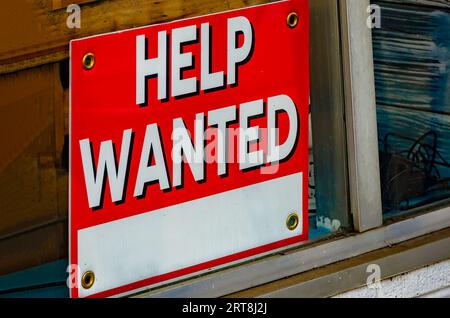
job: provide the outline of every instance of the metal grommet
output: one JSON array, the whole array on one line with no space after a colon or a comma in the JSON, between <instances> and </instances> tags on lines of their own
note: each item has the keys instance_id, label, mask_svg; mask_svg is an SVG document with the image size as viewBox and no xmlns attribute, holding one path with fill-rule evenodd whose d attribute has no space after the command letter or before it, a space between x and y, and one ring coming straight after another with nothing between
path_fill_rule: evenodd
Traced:
<instances>
[{"instance_id":1,"label":"metal grommet","mask_svg":"<svg viewBox=\"0 0 450 318\"><path fill-rule=\"evenodd\" d=\"M95 279L95 275L94 272L90 271L86 271L83 275L81 280L81 284L84 289L88 289L92 287L94 283Z\"/></svg>"},{"instance_id":2,"label":"metal grommet","mask_svg":"<svg viewBox=\"0 0 450 318\"><path fill-rule=\"evenodd\" d=\"M299 19L298 14L295 12L291 12L287 17L287 23L288 27L293 28L294 28L298 25Z\"/></svg>"},{"instance_id":3,"label":"metal grommet","mask_svg":"<svg viewBox=\"0 0 450 318\"><path fill-rule=\"evenodd\" d=\"M90 70L94 67L95 61L95 57L93 53L88 53L84 55L82 62L84 69L89 70Z\"/></svg>"},{"instance_id":4,"label":"metal grommet","mask_svg":"<svg viewBox=\"0 0 450 318\"><path fill-rule=\"evenodd\" d=\"M291 231L293 231L298 227L299 223L299 218L297 214L297 213L294 212L289 215L286 220L286 224L287 228Z\"/></svg>"}]
</instances>

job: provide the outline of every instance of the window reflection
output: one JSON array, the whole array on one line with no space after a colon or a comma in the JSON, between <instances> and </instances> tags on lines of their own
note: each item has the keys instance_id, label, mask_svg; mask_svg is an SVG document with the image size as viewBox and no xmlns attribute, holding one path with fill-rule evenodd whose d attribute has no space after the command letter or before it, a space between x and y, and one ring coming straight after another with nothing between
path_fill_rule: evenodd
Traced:
<instances>
[{"instance_id":1,"label":"window reflection","mask_svg":"<svg viewBox=\"0 0 450 318\"><path fill-rule=\"evenodd\" d=\"M384 214L388 215L424 206L450 197L450 11L450 4L440 1L430 1L420 5L411 5L412 1L373 1L381 7L381 28L373 30L373 37L380 157L383 206Z\"/></svg>"}]
</instances>

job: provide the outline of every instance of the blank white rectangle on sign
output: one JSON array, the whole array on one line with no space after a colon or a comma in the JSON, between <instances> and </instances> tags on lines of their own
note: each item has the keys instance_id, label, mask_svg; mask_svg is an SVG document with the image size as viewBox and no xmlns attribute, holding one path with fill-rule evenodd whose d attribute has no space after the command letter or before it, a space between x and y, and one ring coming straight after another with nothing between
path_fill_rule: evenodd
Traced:
<instances>
[{"instance_id":1,"label":"blank white rectangle on sign","mask_svg":"<svg viewBox=\"0 0 450 318\"><path fill-rule=\"evenodd\" d=\"M84 229L78 231L78 262L80 273L91 270L95 273L95 283L88 291L79 286L79 296L84 297L149 278L245 251L268 244L291 238L302 234L302 223L292 232L286 227L286 219L293 212L297 213L301 223L303 219L302 202L303 173L297 173L292 175L164 208Z\"/></svg>"}]
</instances>

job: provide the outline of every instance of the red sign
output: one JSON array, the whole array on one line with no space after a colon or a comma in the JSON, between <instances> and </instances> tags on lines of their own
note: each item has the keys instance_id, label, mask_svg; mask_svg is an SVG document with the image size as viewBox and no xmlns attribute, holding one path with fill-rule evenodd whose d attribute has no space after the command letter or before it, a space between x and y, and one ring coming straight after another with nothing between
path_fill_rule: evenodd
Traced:
<instances>
[{"instance_id":1,"label":"red sign","mask_svg":"<svg viewBox=\"0 0 450 318\"><path fill-rule=\"evenodd\" d=\"M81 39L71 41L70 235L71 297L99 297L124 295L144 288L160 286L176 280L251 258L307 239L308 191L309 19L307 0L295 0L280 2Z\"/></svg>"}]
</instances>

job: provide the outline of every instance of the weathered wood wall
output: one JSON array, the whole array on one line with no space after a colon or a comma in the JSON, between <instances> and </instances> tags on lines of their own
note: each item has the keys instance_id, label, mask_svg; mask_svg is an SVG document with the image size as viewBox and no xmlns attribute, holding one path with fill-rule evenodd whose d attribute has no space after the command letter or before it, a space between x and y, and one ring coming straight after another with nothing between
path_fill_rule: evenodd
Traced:
<instances>
[{"instance_id":1,"label":"weathered wood wall","mask_svg":"<svg viewBox=\"0 0 450 318\"><path fill-rule=\"evenodd\" d=\"M130 0L26 0L22 1L2 1L0 13L0 27L2 31L0 35L0 74L14 71L34 66L62 60L69 56L68 47L70 39L119 30L160 22L234 9L246 6L268 2L267 0ZM81 29L69 29L66 24L69 15L66 11L66 5L72 3L79 3L81 8Z\"/></svg>"},{"instance_id":2,"label":"weathered wood wall","mask_svg":"<svg viewBox=\"0 0 450 318\"><path fill-rule=\"evenodd\" d=\"M0 275L59 259L67 256L67 197L68 193L67 146L64 141L68 133L68 74L69 40L76 38L177 19L233 9L268 2L267 0L71 0L27 0L23 1L2 1L0 8L0 217ZM66 7L69 3L79 3L81 7L81 29L69 29L66 25L67 16Z\"/></svg>"}]
</instances>

